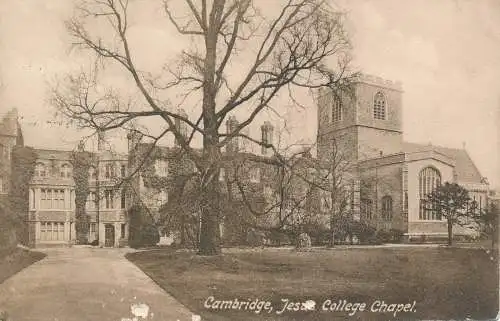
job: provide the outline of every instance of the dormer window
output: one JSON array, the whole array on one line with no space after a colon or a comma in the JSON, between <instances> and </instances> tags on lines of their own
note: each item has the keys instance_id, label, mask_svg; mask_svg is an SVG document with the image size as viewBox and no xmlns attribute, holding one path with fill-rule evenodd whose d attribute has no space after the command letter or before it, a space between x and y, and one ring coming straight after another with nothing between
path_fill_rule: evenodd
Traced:
<instances>
[{"instance_id":1,"label":"dormer window","mask_svg":"<svg viewBox=\"0 0 500 321\"><path fill-rule=\"evenodd\" d=\"M61 166L60 173L60 177L63 178L70 178L71 176L71 169L69 165L68 164L64 164Z\"/></svg>"},{"instance_id":2,"label":"dormer window","mask_svg":"<svg viewBox=\"0 0 500 321\"><path fill-rule=\"evenodd\" d=\"M35 166L35 173L34 173L36 177L45 177L46 175L46 169L44 164L42 163L37 163Z\"/></svg>"},{"instance_id":3,"label":"dormer window","mask_svg":"<svg viewBox=\"0 0 500 321\"><path fill-rule=\"evenodd\" d=\"M114 176L114 167L112 163L109 163L105 165L105 178L108 179L113 178Z\"/></svg>"},{"instance_id":4,"label":"dormer window","mask_svg":"<svg viewBox=\"0 0 500 321\"><path fill-rule=\"evenodd\" d=\"M386 100L384 95L382 92L378 92L375 96L374 99L373 110L373 114L375 119L385 120L386 118Z\"/></svg>"}]
</instances>

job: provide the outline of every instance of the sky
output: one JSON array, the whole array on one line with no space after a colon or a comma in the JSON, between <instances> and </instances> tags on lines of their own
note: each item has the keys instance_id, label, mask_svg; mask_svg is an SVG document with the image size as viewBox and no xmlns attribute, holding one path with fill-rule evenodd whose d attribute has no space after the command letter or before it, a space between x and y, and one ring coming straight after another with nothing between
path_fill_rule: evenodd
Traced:
<instances>
[{"instance_id":1,"label":"sky","mask_svg":"<svg viewBox=\"0 0 500 321\"><path fill-rule=\"evenodd\" d=\"M347 15L346 23L353 45L353 67L366 73L403 82L403 115L404 137L406 141L460 148L465 147L483 175L487 177L493 186L500 187L500 130L500 23L500 0L415 0L411 1L391 0L337 0L336 3L344 9ZM70 51L70 40L64 28L64 20L72 16L72 0L17 0L13 1L0 1L0 101L0 115L15 106L19 111L26 144L37 147L50 148L58 147L73 148L79 138L74 131L65 127L46 124L53 118L54 109L49 105L47 92L50 84L55 78L77 68L85 59ZM135 0L141 9L134 24L134 44L165 57L185 45L171 34L167 20L161 10L161 0ZM316 131L316 108L290 114L289 126L305 140L313 141ZM142 63L146 66L150 63L148 55L143 55ZM251 134L257 136L258 128L251 128Z\"/></svg>"}]
</instances>

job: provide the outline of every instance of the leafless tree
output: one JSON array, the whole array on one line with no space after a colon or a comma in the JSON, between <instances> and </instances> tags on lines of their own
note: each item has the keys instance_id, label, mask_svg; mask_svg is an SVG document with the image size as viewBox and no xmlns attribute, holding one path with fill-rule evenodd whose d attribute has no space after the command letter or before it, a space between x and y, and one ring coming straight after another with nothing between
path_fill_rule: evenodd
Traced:
<instances>
[{"instance_id":1,"label":"leafless tree","mask_svg":"<svg viewBox=\"0 0 500 321\"><path fill-rule=\"evenodd\" d=\"M168 19L180 35L189 39L191 46L183 50L177 61L165 65L160 72L147 72L139 68L134 57L141 50L155 57L163 56L165 52L148 52L148 48L135 48L130 40L132 6L137 5L131 0L84 0L78 6L75 16L66 23L75 47L88 51L95 56L96 62L92 72L69 76L65 83L53 89L53 101L60 114L71 120L79 127L105 131L126 127L143 120L159 118L163 124L158 133L144 130L155 142L169 133L173 135L183 150L193 161L200 175L200 191L202 211L199 254L212 255L220 253L218 240L220 203L217 182L220 168L221 150L232 138L239 135L263 110L273 110L273 103L278 96L287 94L292 104L300 104L294 95L297 90L314 90L322 87L339 88L348 85L351 75L349 69L349 42L343 26L343 14L325 0L288 0L280 3L276 16L264 15L259 8L269 3L249 0L178 0L165 0L162 4ZM108 88L99 78L102 67L114 63L128 75L141 98L141 104L126 98L115 88ZM246 112L246 117L231 134L225 134L220 130L225 118L234 112ZM192 104L197 114L193 121L177 112L177 107ZM202 152L195 151L191 143L194 135L201 135L203 144ZM175 125L176 121L187 125L192 134L184 135ZM202 103L196 103L197 97Z\"/></svg>"}]
</instances>

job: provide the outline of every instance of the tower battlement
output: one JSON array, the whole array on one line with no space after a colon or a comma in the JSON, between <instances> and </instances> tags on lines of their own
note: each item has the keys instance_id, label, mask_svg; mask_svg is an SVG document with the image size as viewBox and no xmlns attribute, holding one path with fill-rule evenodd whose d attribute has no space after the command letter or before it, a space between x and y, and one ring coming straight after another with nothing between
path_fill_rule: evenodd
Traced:
<instances>
[{"instance_id":1,"label":"tower battlement","mask_svg":"<svg viewBox=\"0 0 500 321\"><path fill-rule=\"evenodd\" d=\"M365 83L368 84L378 86L395 90L400 91L402 92L403 90L401 81L394 81L386 79L383 78L378 76L362 73L360 73L356 78L355 82Z\"/></svg>"}]
</instances>

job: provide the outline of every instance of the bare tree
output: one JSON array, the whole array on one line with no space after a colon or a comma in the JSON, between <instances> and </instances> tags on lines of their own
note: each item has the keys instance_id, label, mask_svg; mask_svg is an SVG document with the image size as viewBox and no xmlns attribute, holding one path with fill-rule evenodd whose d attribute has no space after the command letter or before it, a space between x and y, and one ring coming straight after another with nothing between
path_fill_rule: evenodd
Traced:
<instances>
[{"instance_id":1,"label":"bare tree","mask_svg":"<svg viewBox=\"0 0 500 321\"><path fill-rule=\"evenodd\" d=\"M85 0L78 6L76 15L66 24L76 47L89 51L97 58L93 72L68 77L64 85L53 89L53 101L60 114L76 123L79 127L105 131L131 126L134 121L158 118L164 123L159 132L143 131L156 142L168 133L172 134L183 150L195 164L200 176L201 216L200 254L213 255L221 252L218 241L220 204L217 180L220 168L221 150L232 138L239 135L263 110L274 110L272 104L281 93L287 93L292 104L299 104L293 93L298 89L312 90L323 87L340 88L349 84L349 42L343 26L343 15L325 0L289 0L280 4L277 14L273 17L262 15L256 0L202 0L197 2L185 0L163 2L165 13L177 32L191 41L192 46L183 50L176 62L165 66L159 74L138 69L134 56L137 52L129 39L131 7L135 2L127 0ZM99 72L107 64L115 64L128 74L144 103L137 104L99 82ZM246 117L231 134L225 134L219 131L225 118L234 112L246 112ZM197 113L193 121L175 111L178 106L191 104ZM191 142L195 134L202 137L203 147L201 153L193 149ZM192 132L186 136L175 125L176 121L185 124ZM109 38L94 29L96 25L109 28ZM236 62L248 61L247 65L237 71L233 68ZM154 57L162 56L163 52L147 52ZM202 104L194 103L197 96ZM334 69L328 68L327 64L334 65ZM249 59L241 58L250 55Z\"/></svg>"}]
</instances>

